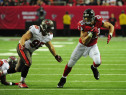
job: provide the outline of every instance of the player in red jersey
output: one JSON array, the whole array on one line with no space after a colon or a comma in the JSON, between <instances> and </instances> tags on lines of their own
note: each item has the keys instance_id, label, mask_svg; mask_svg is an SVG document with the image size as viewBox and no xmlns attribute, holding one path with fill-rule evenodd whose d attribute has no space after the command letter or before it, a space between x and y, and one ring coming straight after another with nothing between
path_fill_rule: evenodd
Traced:
<instances>
[{"instance_id":1,"label":"player in red jersey","mask_svg":"<svg viewBox=\"0 0 126 95\"><path fill-rule=\"evenodd\" d=\"M99 72L97 68L101 63L101 59L99 50L97 45L98 35L100 32L100 28L103 27L109 29L108 39L107 40L107 44L108 44L112 36L114 30L114 26L110 23L108 22L104 22L102 17L98 15L95 16L95 12L91 9L86 9L83 14L83 20L79 21L78 26L79 31L80 29L80 37L79 42L72 54L70 59L68 63L69 64L66 64L63 75L59 82L57 86L58 88L62 88L66 82L66 78L69 73L70 73L72 68L75 64L80 58L81 56L85 56L85 58L88 54L93 60L93 64L91 65L91 69L93 73L96 80L100 79L99 78Z\"/></svg>"},{"instance_id":2,"label":"player in red jersey","mask_svg":"<svg viewBox=\"0 0 126 95\"><path fill-rule=\"evenodd\" d=\"M18 85L18 83L11 82L7 82L6 79L6 75L1 76L2 71L7 70L10 68L12 68L16 66L17 62L17 58L14 56L10 56L7 60L5 59L0 59L0 78L1 84L8 85Z\"/></svg>"}]
</instances>

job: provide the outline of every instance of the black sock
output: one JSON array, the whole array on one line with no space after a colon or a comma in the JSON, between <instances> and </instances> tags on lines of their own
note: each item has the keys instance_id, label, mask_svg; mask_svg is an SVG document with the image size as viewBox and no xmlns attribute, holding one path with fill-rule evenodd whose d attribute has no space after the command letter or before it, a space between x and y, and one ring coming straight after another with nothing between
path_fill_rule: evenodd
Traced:
<instances>
[{"instance_id":1,"label":"black sock","mask_svg":"<svg viewBox=\"0 0 126 95\"><path fill-rule=\"evenodd\" d=\"M21 76L22 77L26 78L27 75L30 67L29 67L25 65L22 69Z\"/></svg>"},{"instance_id":2,"label":"black sock","mask_svg":"<svg viewBox=\"0 0 126 95\"><path fill-rule=\"evenodd\" d=\"M15 67L12 67L8 69L7 72L9 74L17 72L15 71Z\"/></svg>"}]
</instances>

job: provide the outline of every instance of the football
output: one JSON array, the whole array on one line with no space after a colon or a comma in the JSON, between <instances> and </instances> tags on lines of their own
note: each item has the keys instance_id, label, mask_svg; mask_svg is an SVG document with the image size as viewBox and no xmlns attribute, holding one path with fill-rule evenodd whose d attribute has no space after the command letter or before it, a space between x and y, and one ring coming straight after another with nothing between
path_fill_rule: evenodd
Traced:
<instances>
[{"instance_id":1,"label":"football","mask_svg":"<svg viewBox=\"0 0 126 95\"><path fill-rule=\"evenodd\" d=\"M98 36L98 28L96 27L95 27L90 30L94 33L93 34L92 38L97 38Z\"/></svg>"}]
</instances>

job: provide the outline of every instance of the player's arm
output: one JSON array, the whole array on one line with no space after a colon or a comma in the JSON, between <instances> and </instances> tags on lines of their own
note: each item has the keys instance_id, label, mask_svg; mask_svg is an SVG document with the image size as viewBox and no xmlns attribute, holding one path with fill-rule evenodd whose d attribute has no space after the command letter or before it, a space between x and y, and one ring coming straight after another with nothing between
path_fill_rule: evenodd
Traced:
<instances>
[{"instance_id":1,"label":"player's arm","mask_svg":"<svg viewBox=\"0 0 126 95\"><path fill-rule=\"evenodd\" d=\"M101 27L109 29L109 34L113 34L114 30L114 26L110 23L108 22L104 22L103 26Z\"/></svg>"},{"instance_id":2,"label":"player's arm","mask_svg":"<svg viewBox=\"0 0 126 95\"><path fill-rule=\"evenodd\" d=\"M32 34L29 30L21 37L20 44L22 46L24 46L25 42L26 41L32 38L33 35Z\"/></svg>"},{"instance_id":3,"label":"player's arm","mask_svg":"<svg viewBox=\"0 0 126 95\"><path fill-rule=\"evenodd\" d=\"M112 35L114 31L114 27L111 23L107 22L104 22L102 27L105 28L109 29L108 39L107 40L107 45L112 37Z\"/></svg>"},{"instance_id":4,"label":"player's arm","mask_svg":"<svg viewBox=\"0 0 126 95\"><path fill-rule=\"evenodd\" d=\"M56 54L55 48L54 47L51 42L50 40L49 42L48 42L45 44L49 49L52 54L56 59L59 63L60 62L62 61L62 58Z\"/></svg>"},{"instance_id":5,"label":"player's arm","mask_svg":"<svg viewBox=\"0 0 126 95\"><path fill-rule=\"evenodd\" d=\"M4 75L5 76L1 76L1 83L5 85L18 85L18 83L8 82L6 80L6 76Z\"/></svg>"},{"instance_id":6,"label":"player's arm","mask_svg":"<svg viewBox=\"0 0 126 95\"><path fill-rule=\"evenodd\" d=\"M83 44L86 45L90 42L93 35L92 32L87 32L81 31L80 36Z\"/></svg>"},{"instance_id":7,"label":"player's arm","mask_svg":"<svg viewBox=\"0 0 126 95\"><path fill-rule=\"evenodd\" d=\"M45 44L49 49L53 56L56 56L56 52L54 47L51 42L50 40L49 42L48 42Z\"/></svg>"}]
</instances>

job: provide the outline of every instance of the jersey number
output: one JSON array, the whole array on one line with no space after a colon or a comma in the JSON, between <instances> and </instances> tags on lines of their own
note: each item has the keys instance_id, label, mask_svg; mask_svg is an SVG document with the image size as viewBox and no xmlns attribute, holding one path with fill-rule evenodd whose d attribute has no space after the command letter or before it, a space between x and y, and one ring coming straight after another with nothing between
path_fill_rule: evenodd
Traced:
<instances>
[{"instance_id":1,"label":"jersey number","mask_svg":"<svg viewBox=\"0 0 126 95\"><path fill-rule=\"evenodd\" d=\"M42 47L40 46L44 44L45 43L38 41L40 40L34 40L31 44L30 42L30 46L33 48L39 49L38 48L40 47Z\"/></svg>"}]
</instances>

